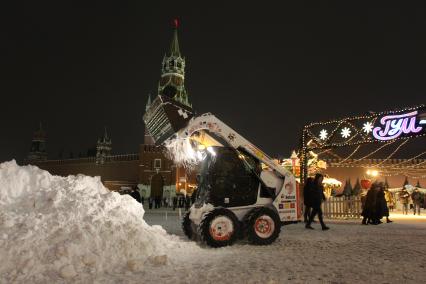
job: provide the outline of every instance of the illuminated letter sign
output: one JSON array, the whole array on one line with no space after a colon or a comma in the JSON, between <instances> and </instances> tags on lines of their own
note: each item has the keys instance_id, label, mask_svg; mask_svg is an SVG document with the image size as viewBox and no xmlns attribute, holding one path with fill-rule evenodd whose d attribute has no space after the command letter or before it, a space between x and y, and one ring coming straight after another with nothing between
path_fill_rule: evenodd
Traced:
<instances>
[{"instance_id":1,"label":"illuminated letter sign","mask_svg":"<svg viewBox=\"0 0 426 284\"><path fill-rule=\"evenodd\" d=\"M388 115L381 118L379 126L375 127L373 130L373 136L378 140L385 141L395 139L402 135L415 134L421 132L424 128L419 124L424 124L424 119L417 123L417 119L418 111L414 111L409 113L394 115Z\"/></svg>"}]
</instances>

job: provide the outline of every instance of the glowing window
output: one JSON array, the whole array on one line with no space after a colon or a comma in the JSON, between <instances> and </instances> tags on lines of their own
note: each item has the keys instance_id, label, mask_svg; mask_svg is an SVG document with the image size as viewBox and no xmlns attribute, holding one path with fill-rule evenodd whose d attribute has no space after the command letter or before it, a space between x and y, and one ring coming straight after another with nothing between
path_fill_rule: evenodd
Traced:
<instances>
[{"instance_id":1,"label":"glowing window","mask_svg":"<svg viewBox=\"0 0 426 284\"><path fill-rule=\"evenodd\" d=\"M154 162L154 168L156 169L160 169L161 167L161 159L155 159Z\"/></svg>"}]
</instances>

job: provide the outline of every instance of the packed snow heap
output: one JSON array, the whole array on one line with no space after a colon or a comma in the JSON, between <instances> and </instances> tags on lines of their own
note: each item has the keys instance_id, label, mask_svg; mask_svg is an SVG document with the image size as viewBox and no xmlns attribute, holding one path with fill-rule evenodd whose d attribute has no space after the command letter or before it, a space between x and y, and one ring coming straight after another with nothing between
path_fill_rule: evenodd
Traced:
<instances>
[{"instance_id":1,"label":"packed snow heap","mask_svg":"<svg viewBox=\"0 0 426 284\"><path fill-rule=\"evenodd\" d=\"M18 166L14 160L0 164L0 278L7 282L48 283L62 279L90 281L105 273L111 274L138 273L148 265L164 265L168 261L165 252L176 243L161 227L148 225L143 219L144 210L141 205L128 195L123 196L107 190L102 184L99 177L90 177L81 175L64 177L54 176L34 166Z\"/></svg>"}]
</instances>

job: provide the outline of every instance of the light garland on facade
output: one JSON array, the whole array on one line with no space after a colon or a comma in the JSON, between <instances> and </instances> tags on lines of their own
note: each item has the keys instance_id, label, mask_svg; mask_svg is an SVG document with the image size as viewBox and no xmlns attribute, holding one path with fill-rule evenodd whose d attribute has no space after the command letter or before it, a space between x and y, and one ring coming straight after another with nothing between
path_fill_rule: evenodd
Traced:
<instances>
[{"instance_id":1,"label":"light garland on facade","mask_svg":"<svg viewBox=\"0 0 426 284\"><path fill-rule=\"evenodd\" d=\"M414 160L423 155L426 154L426 151L425 151L421 153L416 156L411 158L399 163L393 165L393 166L397 166L403 164L404 164L413 160Z\"/></svg>"},{"instance_id":2,"label":"light garland on facade","mask_svg":"<svg viewBox=\"0 0 426 284\"><path fill-rule=\"evenodd\" d=\"M404 141L394 150L394 151L383 160L379 163L372 167L377 167L381 165L387 161L397 153L399 149L403 147L409 140L408 139Z\"/></svg>"},{"instance_id":3,"label":"light garland on facade","mask_svg":"<svg viewBox=\"0 0 426 284\"><path fill-rule=\"evenodd\" d=\"M390 141L392 142L389 142L381 146L377 149L373 151L361 158L348 162L349 163L355 163L359 161L363 160L373 155L385 147L390 145L396 142L394 141Z\"/></svg>"},{"instance_id":4,"label":"light garland on facade","mask_svg":"<svg viewBox=\"0 0 426 284\"><path fill-rule=\"evenodd\" d=\"M417 111L422 110L426 107L423 103L422 105L395 110L358 116L354 116L341 119L337 119L321 122L313 122L304 126L302 133L302 148L300 152L301 166L301 181L303 182L307 175L306 166L307 153L312 150L327 149L321 153L329 151L330 148L349 146L358 146L351 154L338 164L344 165L344 163L357 152L362 144L373 143L386 143L364 157L369 157L383 148L399 140L403 141L388 157L374 166L380 166L391 158L402 147L411 139L426 136L426 131L422 133L416 130L421 128L415 126L411 115L417 114ZM367 136L373 132L371 126L374 126L378 118L382 117L381 121L382 127L386 124L398 122L397 119L407 119L407 121L401 121L401 125L407 124L406 128L398 128L397 130L405 135L388 136L388 129L384 130L379 139L378 136ZM342 142L331 142L335 136L336 132L346 129L342 137L347 139ZM319 138L311 132L314 127L320 128L322 134ZM307 140L312 140L316 142L315 145L310 146L306 144ZM359 125L359 121L363 126L359 129L355 125ZM351 162L351 164L364 158L362 158ZM349 130L347 125L351 126L350 132ZM410 114L402 114L410 111ZM329 131L331 125L333 129ZM346 127L341 129L341 125ZM376 127L378 132L380 127ZM393 124L390 129L393 129ZM363 130L367 135L362 132Z\"/></svg>"},{"instance_id":5,"label":"light garland on facade","mask_svg":"<svg viewBox=\"0 0 426 284\"><path fill-rule=\"evenodd\" d=\"M354 151L344 159L343 160L338 163L341 164L348 160L349 159L359 150L362 145L358 145Z\"/></svg>"}]
</instances>

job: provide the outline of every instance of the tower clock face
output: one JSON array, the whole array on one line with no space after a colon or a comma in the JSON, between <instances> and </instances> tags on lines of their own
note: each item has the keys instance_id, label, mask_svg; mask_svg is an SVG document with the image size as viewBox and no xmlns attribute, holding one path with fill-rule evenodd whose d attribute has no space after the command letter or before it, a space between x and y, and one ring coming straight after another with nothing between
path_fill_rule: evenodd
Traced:
<instances>
[{"instance_id":1,"label":"tower clock face","mask_svg":"<svg viewBox=\"0 0 426 284\"><path fill-rule=\"evenodd\" d=\"M177 89L173 86L169 85L167 86L163 89L162 94L170 98L172 98L176 95L177 91Z\"/></svg>"},{"instance_id":2,"label":"tower clock face","mask_svg":"<svg viewBox=\"0 0 426 284\"><path fill-rule=\"evenodd\" d=\"M178 85L178 86L182 85L183 80L182 79L182 78L176 76L172 78L172 80L174 84L174 85Z\"/></svg>"}]
</instances>

